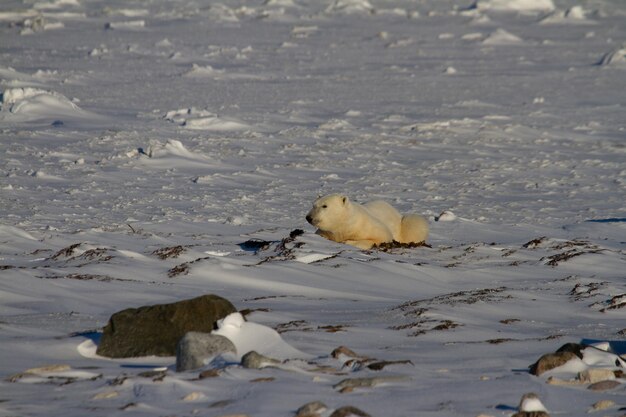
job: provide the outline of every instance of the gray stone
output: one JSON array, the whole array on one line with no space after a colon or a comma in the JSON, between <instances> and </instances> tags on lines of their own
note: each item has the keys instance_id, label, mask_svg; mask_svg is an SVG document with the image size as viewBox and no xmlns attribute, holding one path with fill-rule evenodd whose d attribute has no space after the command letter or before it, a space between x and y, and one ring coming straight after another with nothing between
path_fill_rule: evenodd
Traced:
<instances>
[{"instance_id":1,"label":"gray stone","mask_svg":"<svg viewBox=\"0 0 626 417\"><path fill-rule=\"evenodd\" d=\"M243 356L241 361L244 368L257 369L261 369L270 366L275 366L281 364L282 362L278 360L262 355L255 351L250 351Z\"/></svg>"},{"instance_id":2,"label":"gray stone","mask_svg":"<svg viewBox=\"0 0 626 417\"><path fill-rule=\"evenodd\" d=\"M585 348L589 347L587 345L575 343L567 343L562 346L556 351L557 353L564 352L569 352L573 353L581 359L583 359L583 355L582 352Z\"/></svg>"},{"instance_id":3,"label":"gray stone","mask_svg":"<svg viewBox=\"0 0 626 417\"><path fill-rule=\"evenodd\" d=\"M98 355L114 358L136 357L153 355L158 356L175 356L177 343L189 331L211 332L216 321L236 311L235 307L227 300L215 295L204 295L199 297L174 303L148 306L127 309L113 314L104 329L97 351Z\"/></svg>"},{"instance_id":4,"label":"gray stone","mask_svg":"<svg viewBox=\"0 0 626 417\"><path fill-rule=\"evenodd\" d=\"M593 383L610 380L615 380L616 376L613 370L608 368L591 368L579 373L577 379L585 383Z\"/></svg>"},{"instance_id":5,"label":"gray stone","mask_svg":"<svg viewBox=\"0 0 626 417\"><path fill-rule=\"evenodd\" d=\"M340 390L357 388L361 388L374 387L381 384L386 383L392 383L401 382L409 380L409 377L403 376L385 376L381 377L374 377L352 378L348 378L341 381L333 386L333 388Z\"/></svg>"},{"instance_id":6,"label":"gray stone","mask_svg":"<svg viewBox=\"0 0 626 417\"><path fill-rule=\"evenodd\" d=\"M364 358L364 357L357 354L353 351L345 346L339 346L339 347L333 350L331 354L332 358L338 358L342 355L343 355L354 358Z\"/></svg>"},{"instance_id":7,"label":"gray stone","mask_svg":"<svg viewBox=\"0 0 626 417\"><path fill-rule=\"evenodd\" d=\"M588 389L594 391L601 391L610 390L615 388L621 385L622 384L618 381L614 380L604 380L606 381L602 381L594 383L588 386Z\"/></svg>"},{"instance_id":8,"label":"gray stone","mask_svg":"<svg viewBox=\"0 0 626 417\"><path fill-rule=\"evenodd\" d=\"M335 410L329 417L348 417L352 416L365 417L371 417L369 414L355 407L351 406L345 406Z\"/></svg>"},{"instance_id":9,"label":"gray stone","mask_svg":"<svg viewBox=\"0 0 626 417\"><path fill-rule=\"evenodd\" d=\"M315 402L310 402L300 407L296 412L296 417L310 416L314 415L318 415L326 410L327 406L323 403L319 401L313 401Z\"/></svg>"},{"instance_id":10,"label":"gray stone","mask_svg":"<svg viewBox=\"0 0 626 417\"><path fill-rule=\"evenodd\" d=\"M236 354L236 348L232 342L224 336L198 332L189 332L182 337L178 343L176 353L176 371L181 372L200 368L205 365L205 360L223 353L229 352Z\"/></svg>"},{"instance_id":11,"label":"gray stone","mask_svg":"<svg viewBox=\"0 0 626 417\"><path fill-rule=\"evenodd\" d=\"M593 404L592 409L594 411L603 410L611 408L616 406L616 404L613 400L601 400Z\"/></svg>"}]
</instances>

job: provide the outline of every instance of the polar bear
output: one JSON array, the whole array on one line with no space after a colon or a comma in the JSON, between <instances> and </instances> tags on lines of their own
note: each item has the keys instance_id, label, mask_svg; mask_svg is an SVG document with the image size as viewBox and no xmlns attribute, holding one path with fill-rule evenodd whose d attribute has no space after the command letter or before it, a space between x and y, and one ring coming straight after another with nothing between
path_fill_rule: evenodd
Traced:
<instances>
[{"instance_id":1,"label":"polar bear","mask_svg":"<svg viewBox=\"0 0 626 417\"><path fill-rule=\"evenodd\" d=\"M362 249L369 249L374 245L395 241L402 243L418 243L426 240L429 230L427 220L423 217L415 214L403 215L389 204L381 200L372 201L363 205L350 201L346 195L332 194L317 199L306 217L307 222L318 228L316 233L330 240L355 246Z\"/></svg>"}]
</instances>

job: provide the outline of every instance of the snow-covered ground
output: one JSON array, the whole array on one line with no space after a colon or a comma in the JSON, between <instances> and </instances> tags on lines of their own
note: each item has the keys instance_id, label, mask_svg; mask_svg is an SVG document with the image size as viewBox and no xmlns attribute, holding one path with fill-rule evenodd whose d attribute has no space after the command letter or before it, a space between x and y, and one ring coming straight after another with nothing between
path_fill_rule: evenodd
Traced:
<instances>
[{"instance_id":1,"label":"snow-covered ground","mask_svg":"<svg viewBox=\"0 0 626 417\"><path fill-rule=\"evenodd\" d=\"M320 400L328 406L323 415L350 404L374 416L505 416L513 414L523 394L534 391L552 415L583 416L601 399L615 402L597 415L618 416L626 405L626 382L607 392L546 383L549 375L531 376L527 366L567 342L611 341L613 350L626 354L626 265L626 4L621 0L266 0L187 0L4 0L0 6L0 404L1 416L225 415L292 416L302 404ZM234 364L221 369L218 377L198 379L199 372L174 373L174 357L113 360L94 357L86 347L114 312L130 307L176 301L207 293L224 296L240 310L251 309L248 321L279 330L284 343L308 355L308 362L293 362L277 368L246 369ZM318 194L342 192L359 202L381 197L401 210L428 215L431 227L430 247L365 252L318 237L303 218ZM393 363L377 371L330 355L341 344L364 356ZM380 377L378 385L345 391L342 379ZM163 260L158 250L182 246Z\"/></svg>"}]
</instances>

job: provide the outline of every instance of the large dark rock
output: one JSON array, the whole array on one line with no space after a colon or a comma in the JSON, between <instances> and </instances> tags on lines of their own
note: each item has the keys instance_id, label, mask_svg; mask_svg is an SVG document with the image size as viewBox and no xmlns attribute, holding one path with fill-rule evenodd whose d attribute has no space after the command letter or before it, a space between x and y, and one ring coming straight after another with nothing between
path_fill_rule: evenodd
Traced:
<instances>
[{"instance_id":1,"label":"large dark rock","mask_svg":"<svg viewBox=\"0 0 626 417\"><path fill-rule=\"evenodd\" d=\"M534 375L538 376L550 370L558 367L563 365L571 360L578 359L578 357L575 353L568 351L563 351L559 352L546 354L539 358L539 360L530 366L530 373Z\"/></svg>"},{"instance_id":2,"label":"large dark rock","mask_svg":"<svg viewBox=\"0 0 626 417\"><path fill-rule=\"evenodd\" d=\"M565 352L569 352L573 353L581 359L583 359L583 355L582 351L589 346L587 346L587 345L575 343L566 343L557 350L556 353Z\"/></svg>"},{"instance_id":3,"label":"large dark rock","mask_svg":"<svg viewBox=\"0 0 626 417\"><path fill-rule=\"evenodd\" d=\"M227 300L218 296L209 294L192 299L173 303L140 307L127 309L113 314L104 329L97 351L98 355L114 358L121 358L147 356L172 356L176 354L176 348L178 341L189 331L210 332L214 329L214 323L219 320L236 311L235 307Z\"/></svg>"}]
</instances>

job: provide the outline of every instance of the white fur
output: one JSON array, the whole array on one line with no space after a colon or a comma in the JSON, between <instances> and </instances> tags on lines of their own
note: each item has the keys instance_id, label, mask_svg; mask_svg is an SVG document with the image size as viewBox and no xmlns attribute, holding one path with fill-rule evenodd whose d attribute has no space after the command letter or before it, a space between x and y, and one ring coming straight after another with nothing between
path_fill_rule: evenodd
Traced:
<instances>
[{"instance_id":1,"label":"white fur","mask_svg":"<svg viewBox=\"0 0 626 417\"><path fill-rule=\"evenodd\" d=\"M338 194L333 194L319 198L313 203L313 207L306 217L308 222L318 228L317 233L322 236L334 241L349 244L364 249L368 249L377 244L395 241L402 243L417 243L425 241L428 235L428 223L422 216L411 214L403 216L393 207L384 201L376 200L363 205L350 201L348 197Z\"/></svg>"}]
</instances>

